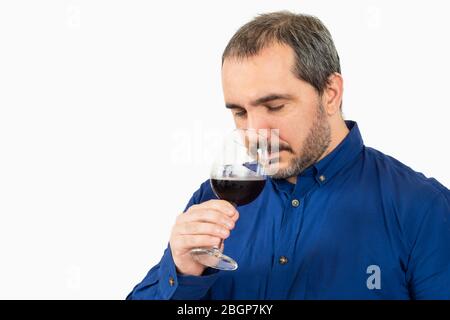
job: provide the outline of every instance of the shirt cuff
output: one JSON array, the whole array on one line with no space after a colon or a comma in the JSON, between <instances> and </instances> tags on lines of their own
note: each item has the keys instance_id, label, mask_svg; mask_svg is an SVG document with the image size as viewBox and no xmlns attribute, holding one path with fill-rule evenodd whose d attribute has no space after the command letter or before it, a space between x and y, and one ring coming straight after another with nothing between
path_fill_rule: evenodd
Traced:
<instances>
[{"instance_id":1,"label":"shirt cuff","mask_svg":"<svg viewBox=\"0 0 450 320\"><path fill-rule=\"evenodd\" d=\"M171 252L170 248L168 246L160 263L159 276L159 288L163 299L186 300L195 300L203 298L219 276L220 271L215 269L207 268L202 276L181 275L177 273L175 264Z\"/></svg>"}]
</instances>

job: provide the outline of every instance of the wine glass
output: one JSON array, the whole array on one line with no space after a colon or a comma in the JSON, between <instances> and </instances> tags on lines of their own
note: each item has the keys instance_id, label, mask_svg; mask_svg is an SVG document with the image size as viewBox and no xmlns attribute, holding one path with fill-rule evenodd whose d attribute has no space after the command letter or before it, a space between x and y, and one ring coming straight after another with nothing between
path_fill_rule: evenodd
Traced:
<instances>
[{"instance_id":1,"label":"wine glass","mask_svg":"<svg viewBox=\"0 0 450 320\"><path fill-rule=\"evenodd\" d=\"M268 152L267 135L264 130L257 131L253 129L236 129L224 138L223 146L212 166L210 174L210 180L211 186L216 196L220 199L228 201L236 207L248 204L256 199L263 189L266 181L268 164ZM191 254L195 260L204 265L213 268L221 270L234 270L238 268L237 262L220 251L222 241L219 245L212 248L198 248L192 249Z\"/></svg>"}]
</instances>

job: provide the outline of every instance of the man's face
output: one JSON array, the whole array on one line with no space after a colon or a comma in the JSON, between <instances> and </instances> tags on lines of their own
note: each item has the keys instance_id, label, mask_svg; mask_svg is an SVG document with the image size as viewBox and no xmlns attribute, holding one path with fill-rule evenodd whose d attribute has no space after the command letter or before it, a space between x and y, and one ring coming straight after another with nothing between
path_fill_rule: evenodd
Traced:
<instances>
[{"instance_id":1,"label":"man's face","mask_svg":"<svg viewBox=\"0 0 450 320\"><path fill-rule=\"evenodd\" d=\"M292 71L294 64L294 52L290 47L283 45L273 45L264 49L257 55L242 59L236 59L232 57L225 59L222 69L222 82L226 106L231 110L237 128L268 129L279 129L279 170L274 178L286 178L297 175L319 159L330 143L330 129L326 114L322 107L320 98L316 90L310 84L295 77Z\"/></svg>"}]
</instances>

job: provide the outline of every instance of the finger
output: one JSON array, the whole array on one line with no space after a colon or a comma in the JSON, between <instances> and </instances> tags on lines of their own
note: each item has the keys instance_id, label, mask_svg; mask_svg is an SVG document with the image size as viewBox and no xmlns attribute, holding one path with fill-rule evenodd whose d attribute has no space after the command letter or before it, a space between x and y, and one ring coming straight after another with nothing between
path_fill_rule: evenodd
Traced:
<instances>
[{"instance_id":1,"label":"finger","mask_svg":"<svg viewBox=\"0 0 450 320\"><path fill-rule=\"evenodd\" d=\"M222 240L218 237L211 236L207 235L184 235L178 237L178 241L180 241L180 247L184 248L186 250L190 250L194 248L204 248L202 247L209 248L218 245L221 241Z\"/></svg>"},{"instance_id":2,"label":"finger","mask_svg":"<svg viewBox=\"0 0 450 320\"><path fill-rule=\"evenodd\" d=\"M236 210L233 216L229 217L235 222L239 219L239 214L238 210Z\"/></svg>"},{"instance_id":3,"label":"finger","mask_svg":"<svg viewBox=\"0 0 450 320\"><path fill-rule=\"evenodd\" d=\"M237 211L236 209L229 201L213 199L202 203L203 206L223 212L229 216L233 216Z\"/></svg>"},{"instance_id":4,"label":"finger","mask_svg":"<svg viewBox=\"0 0 450 320\"><path fill-rule=\"evenodd\" d=\"M191 222L180 225L179 234L182 235L208 235L218 237L224 239L226 239L230 234L229 230L222 226L217 224L197 222Z\"/></svg>"},{"instance_id":5,"label":"finger","mask_svg":"<svg viewBox=\"0 0 450 320\"><path fill-rule=\"evenodd\" d=\"M235 224L235 220L230 217L225 215L221 212L212 209L196 208L192 209L194 210L190 210L188 214L186 214L182 217L180 217L179 222L180 224L184 223L195 222L205 222L209 223L220 224L224 226L230 230L234 228Z\"/></svg>"}]
</instances>

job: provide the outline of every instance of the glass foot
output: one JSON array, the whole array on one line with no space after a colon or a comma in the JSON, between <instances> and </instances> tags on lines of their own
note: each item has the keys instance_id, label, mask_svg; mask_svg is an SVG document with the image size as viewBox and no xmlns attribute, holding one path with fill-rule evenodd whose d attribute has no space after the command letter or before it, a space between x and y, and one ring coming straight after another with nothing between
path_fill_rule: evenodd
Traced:
<instances>
[{"instance_id":1,"label":"glass foot","mask_svg":"<svg viewBox=\"0 0 450 320\"><path fill-rule=\"evenodd\" d=\"M219 250L216 248L207 249L201 248L196 248L191 251L191 254L195 260L203 265L216 269L223 270L230 270L228 271L237 270L238 266L237 262L231 258L225 255Z\"/></svg>"}]
</instances>

